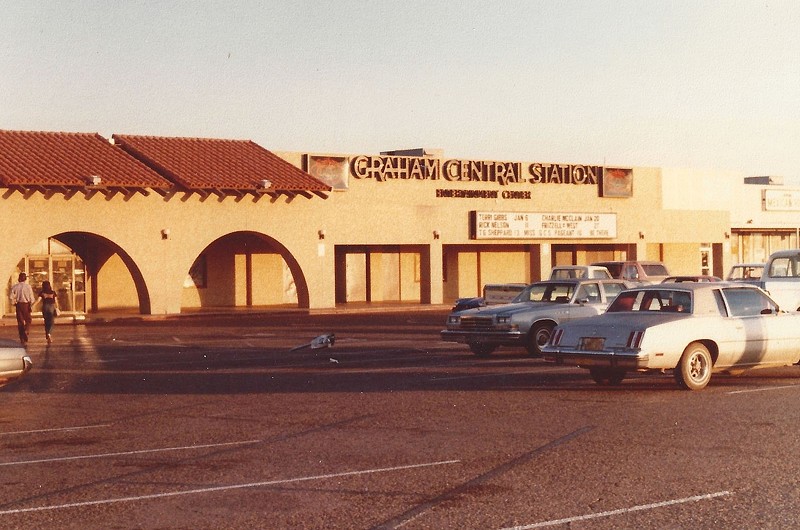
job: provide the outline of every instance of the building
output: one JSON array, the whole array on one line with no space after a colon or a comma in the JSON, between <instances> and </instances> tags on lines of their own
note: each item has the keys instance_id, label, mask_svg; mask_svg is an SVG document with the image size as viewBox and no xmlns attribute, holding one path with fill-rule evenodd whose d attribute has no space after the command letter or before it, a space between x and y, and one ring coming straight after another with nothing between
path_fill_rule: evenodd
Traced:
<instances>
[{"instance_id":1,"label":"building","mask_svg":"<svg viewBox=\"0 0 800 530\"><path fill-rule=\"evenodd\" d=\"M615 167L547 162L449 159L439 150L390 151L377 154L273 153L250 141L113 135L109 140L95 134L48 132L0 131L0 176L6 243L0 250L0 270L7 270L9 289L19 271L27 271L35 290L44 278L53 281L64 307L75 314L125 309L145 314L171 314L205 308L280 306L316 309L356 303L397 302L440 304L479 294L484 283L533 281L547 276L551 266L614 259L664 260L673 274L711 273L720 276L753 245L751 225L788 235L785 245L797 244L797 234L789 229L792 213L764 209L764 204L800 204L800 192L774 196L775 183L746 184L743 175L639 167ZM5 296L3 314L12 311ZM756 194L770 201L755 202Z\"/></svg>"}]
</instances>

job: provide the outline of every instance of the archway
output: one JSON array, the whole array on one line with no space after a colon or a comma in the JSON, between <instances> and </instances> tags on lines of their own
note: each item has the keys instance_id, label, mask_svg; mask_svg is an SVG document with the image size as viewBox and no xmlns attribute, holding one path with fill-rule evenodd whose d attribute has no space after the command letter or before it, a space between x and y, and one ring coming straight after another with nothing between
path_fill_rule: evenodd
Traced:
<instances>
[{"instance_id":1,"label":"archway","mask_svg":"<svg viewBox=\"0 0 800 530\"><path fill-rule=\"evenodd\" d=\"M85 232L65 232L51 237L70 248L82 259L86 266L85 272L87 301L87 312L96 312L101 310L126 309L138 309L139 314L150 314L150 296L142 274L139 268L129 255L118 245L105 237Z\"/></svg>"},{"instance_id":2,"label":"archway","mask_svg":"<svg viewBox=\"0 0 800 530\"><path fill-rule=\"evenodd\" d=\"M309 308L309 294L307 282L299 264L286 247L273 238L254 231L241 231L224 235L210 243L196 258L187 274L181 299L181 310L188 310L215 307L229 308L234 307L286 306Z\"/></svg>"}]
</instances>

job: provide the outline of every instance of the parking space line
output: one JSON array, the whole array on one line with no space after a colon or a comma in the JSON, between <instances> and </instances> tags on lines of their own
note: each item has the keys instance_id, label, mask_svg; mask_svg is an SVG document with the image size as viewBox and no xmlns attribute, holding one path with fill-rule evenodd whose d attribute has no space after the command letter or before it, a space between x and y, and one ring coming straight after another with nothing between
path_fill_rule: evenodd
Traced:
<instances>
[{"instance_id":1,"label":"parking space line","mask_svg":"<svg viewBox=\"0 0 800 530\"><path fill-rule=\"evenodd\" d=\"M147 500L189 495L253 488L300 482L388 472L461 463L460 459L441 461L363 470L350 471L344 472L276 480L200 488L188 490L167 492L144 495L104 499L35 507L4 510L0 511L0 515L6 515L56 510L69 508L91 506Z\"/></svg>"},{"instance_id":2,"label":"parking space line","mask_svg":"<svg viewBox=\"0 0 800 530\"><path fill-rule=\"evenodd\" d=\"M147 454L161 452L177 451L194 450L228 446L252 444L264 442L262 440L249 440L242 441L197 445L162 448L140 450L97 454L50 458L21 461L0 462L0 467L18 465L70 461L86 459L102 458L118 456L127 456L141 454Z\"/></svg>"},{"instance_id":3,"label":"parking space line","mask_svg":"<svg viewBox=\"0 0 800 530\"><path fill-rule=\"evenodd\" d=\"M372 528L400 528L420 517L439 504L460 496L465 492L474 487L488 482L496 477L504 474L517 467L527 463L539 456L587 433L592 430L593 426L585 426L564 436L537 447L484 473L408 510L397 516Z\"/></svg>"},{"instance_id":4,"label":"parking space line","mask_svg":"<svg viewBox=\"0 0 800 530\"><path fill-rule=\"evenodd\" d=\"M733 391L729 391L728 394L741 394L746 393L768 391L773 390L777 390L791 388L800 388L800 385L784 385L786 386L769 387L750 389Z\"/></svg>"},{"instance_id":5,"label":"parking space line","mask_svg":"<svg viewBox=\"0 0 800 530\"><path fill-rule=\"evenodd\" d=\"M654 509L678 504L708 500L723 496L732 495L731 491L723 491L715 493L700 495L679 499L664 501L648 504L584 515L555 520L545 521L528 525L508 527L501 530L525 530L573 523L592 519L641 511Z\"/></svg>"},{"instance_id":6,"label":"parking space line","mask_svg":"<svg viewBox=\"0 0 800 530\"><path fill-rule=\"evenodd\" d=\"M60 432L94 428L107 427L111 426L111 424L94 424L96 425L78 426L66 427L43 429L18 431L0 432L0 436L27 434L33 434L55 432Z\"/></svg>"}]
</instances>

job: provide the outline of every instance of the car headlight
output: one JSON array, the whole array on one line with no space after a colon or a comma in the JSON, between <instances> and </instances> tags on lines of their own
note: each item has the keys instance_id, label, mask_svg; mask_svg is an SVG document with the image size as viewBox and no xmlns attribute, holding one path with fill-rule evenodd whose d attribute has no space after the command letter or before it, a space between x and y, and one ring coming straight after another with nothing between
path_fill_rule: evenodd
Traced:
<instances>
[{"instance_id":1,"label":"car headlight","mask_svg":"<svg viewBox=\"0 0 800 530\"><path fill-rule=\"evenodd\" d=\"M498 315L497 319L497 323L500 324L510 324L512 320L512 316L510 315Z\"/></svg>"},{"instance_id":2,"label":"car headlight","mask_svg":"<svg viewBox=\"0 0 800 530\"><path fill-rule=\"evenodd\" d=\"M460 324L460 321L461 317L457 315L449 315L447 323L449 324L456 325Z\"/></svg>"}]
</instances>

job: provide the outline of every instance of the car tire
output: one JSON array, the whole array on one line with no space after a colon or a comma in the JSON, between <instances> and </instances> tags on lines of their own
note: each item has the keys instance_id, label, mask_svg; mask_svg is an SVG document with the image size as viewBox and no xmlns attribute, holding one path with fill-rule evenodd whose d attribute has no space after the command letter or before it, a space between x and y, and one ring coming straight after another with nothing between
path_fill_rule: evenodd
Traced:
<instances>
[{"instance_id":1,"label":"car tire","mask_svg":"<svg viewBox=\"0 0 800 530\"><path fill-rule=\"evenodd\" d=\"M589 368L590 375L597 384L604 386L617 386L621 384L625 377L626 373L624 370L612 368L599 368Z\"/></svg>"},{"instance_id":2,"label":"car tire","mask_svg":"<svg viewBox=\"0 0 800 530\"><path fill-rule=\"evenodd\" d=\"M542 354L542 348L549 342L552 332L555 327L555 324L550 322L541 322L533 325L528 335L526 348L530 356L540 357Z\"/></svg>"},{"instance_id":3,"label":"car tire","mask_svg":"<svg viewBox=\"0 0 800 530\"><path fill-rule=\"evenodd\" d=\"M707 385L711 377L713 362L708 348L699 342L693 342L686 347L677 366L674 370L674 377L679 386L685 389L692 390L701 390Z\"/></svg>"},{"instance_id":4,"label":"car tire","mask_svg":"<svg viewBox=\"0 0 800 530\"><path fill-rule=\"evenodd\" d=\"M487 357L496 350L496 346L492 345L475 343L469 345L470 350L478 357Z\"/></svg>"}]
</instances>

